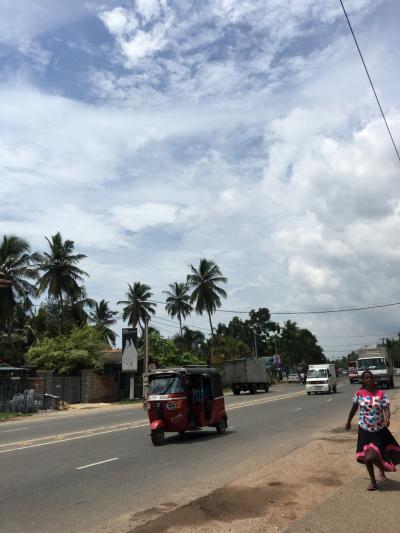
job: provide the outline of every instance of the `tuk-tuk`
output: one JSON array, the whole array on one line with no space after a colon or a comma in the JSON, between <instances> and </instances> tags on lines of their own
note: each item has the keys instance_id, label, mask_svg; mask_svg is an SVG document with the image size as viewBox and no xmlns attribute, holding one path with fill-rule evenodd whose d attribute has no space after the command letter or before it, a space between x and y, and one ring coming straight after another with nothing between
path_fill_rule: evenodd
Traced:
<instances>
[{"instance_id":1,"label":"tuk-tuk","mask_svg":"<svg viewBox=\"0 0 400 533\"><path fill-rule=\"evenodd\" d=\"M224 433L227 427L227 419L221 377L216 369L203 366L190 366L186 367L158 369L149 374L148 396L143 405L144 409L148 411L151 433L151 438L154 445L159 445L163 443L166 432L176 432L183 435L186 431L197 430L205 426L216 428L218 434Z\"/></svg>"}]
</instances>

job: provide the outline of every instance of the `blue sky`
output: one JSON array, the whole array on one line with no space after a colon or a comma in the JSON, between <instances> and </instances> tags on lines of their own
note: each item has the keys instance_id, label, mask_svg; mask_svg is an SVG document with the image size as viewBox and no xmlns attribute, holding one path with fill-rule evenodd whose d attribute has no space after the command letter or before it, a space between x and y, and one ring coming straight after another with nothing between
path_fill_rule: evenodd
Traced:
<instances>
[{"instance_id":1,"label":"blue sky","mask_svg":"<svg viewBox=\"0 0 400 533\"><path fill-rule=\"evenodd\" d=\"M1 82L0 159L3 192L0 197L0 231L26 237L35 250L43 251L46 237L59 231L89 257L83 267L92 274L87 286L91 297L108 299L112 306L124 296L128 282L148 282L158 301L170 282L184 280L189 266L203 256L216 261L229 279L227 309L249 309L267 305L272 311L323 309L397 301L399 276L400 167L389 141L337 0L143 0L109 1L3 0L0 6L0 78ZM399 62L399 4L393 0L346 0L347 8L396 139L400 139ZM400 329L398 308L350 314L296 317L297 323L315 332L328 355L339 355L358 344L376 341L363 335L392 335ZM207 327L204 318L192 316L189 323ZM219 313L215 320L229 320L229 314ZM164 334L176 331L156 324Z\"/></svg>"}]
</instances>

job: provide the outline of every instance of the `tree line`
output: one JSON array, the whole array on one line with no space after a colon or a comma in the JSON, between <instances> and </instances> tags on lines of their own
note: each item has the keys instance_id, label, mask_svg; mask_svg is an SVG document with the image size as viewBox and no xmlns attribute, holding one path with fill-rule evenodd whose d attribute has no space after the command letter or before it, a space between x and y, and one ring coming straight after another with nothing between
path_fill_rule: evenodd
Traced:
<instances>
[{"instance_id":1,"label":"tree line","mask_svg":"<svg viewBox=\"0 0 400 533\"><path fill-rule=\"evenodd\" d=\"M90 275L79 267L86 255L76 252L74 241L65 238L59 233L45 238L46 250L42 252L32 252L29 243L24 239L14 235L4 235L0 245L0 361L18 365L27 363L68 373L87 367L101 367L101 353L106 347L115 346L117 339L114 329L119 312L111 309L108 300L96 301L88 296L84 281ZM197 265L190 265L186 279L171 283L165 291L165 310L171 318L177 320L179 332L171 338L163 337L156 327L150 327L149 341L150 355L156 364L179 364L218 361L234 357L269 356L279 352L285 368L300 368L310 363L324 362L325 358L316 338L309 330L300 328L293 322L287 320L282 327L272 320L268 308L252 309L246 318L235 316L226 324L220 322L215 326L214 315L228 295L223 287L228 281L214 261L202 258ZM125 299L116 302L122 307L122 318L129 326L138 327L142 338L146 317L156 317L156 305L150 285L138 281L128 284ZM199 329L189 327L185 322L193 313L207 316L210 329L209 336Z\"/></svg>"}]
</instances>

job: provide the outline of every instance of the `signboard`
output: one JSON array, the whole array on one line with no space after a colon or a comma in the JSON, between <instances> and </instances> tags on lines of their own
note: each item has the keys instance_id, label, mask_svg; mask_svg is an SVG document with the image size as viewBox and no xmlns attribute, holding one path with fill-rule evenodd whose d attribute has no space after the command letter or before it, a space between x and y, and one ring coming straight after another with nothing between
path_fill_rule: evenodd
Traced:
<instances>
[{"instance_id":1,"label":"signboard","mask_svg":"<svg viewBox=\"0 0 400 533\"><path fill-rule=\"evenodd\" d=\"M137 371L137 360L138 356L137 351L137 328L122 328L122 371Z\"/></svg>"},{"instance_id":2,"label":"signboard","mask_svg":"<svg viewBox=\"0 0 400 533\"><path fill-rule=\"evenodd\" d=\"M273 356L275 367L276 369L280 368L281 364L281 360L280 355L277 354Z\"/></svg>"}]
</instances>

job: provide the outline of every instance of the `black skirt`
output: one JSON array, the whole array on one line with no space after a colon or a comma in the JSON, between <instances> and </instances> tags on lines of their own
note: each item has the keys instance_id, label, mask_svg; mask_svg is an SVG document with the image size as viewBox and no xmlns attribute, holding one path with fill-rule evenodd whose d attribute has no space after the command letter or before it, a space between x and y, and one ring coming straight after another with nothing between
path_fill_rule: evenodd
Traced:
<instances>
[{"instance_id":1,"label":"black skirt","mask_svg":"<svg viewBox=\"0 0 400 533\"><path fill-rule=\"evenodd\" d=\"M400 463L400 446L387 427L384 428L376 432L372 432L362 429L359 425L356 455L357 462L364 463L365 461L365 455L368 450L372 449L376 452L375 459L375 463L377 466L385 471L391 472L396 471L395 465Z\"/></svg>"}]
</instances>

